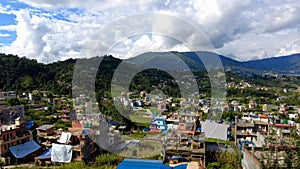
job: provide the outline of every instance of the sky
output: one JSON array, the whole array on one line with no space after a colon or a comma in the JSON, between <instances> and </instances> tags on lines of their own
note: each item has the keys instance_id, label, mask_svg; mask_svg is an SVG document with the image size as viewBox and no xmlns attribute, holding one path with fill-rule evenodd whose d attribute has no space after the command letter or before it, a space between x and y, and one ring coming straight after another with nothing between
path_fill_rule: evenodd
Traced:
<instances>
[{"instance_id":1,"label":"sky","mask_svg":"<svg viewBox=\"0 0 300 169\"><path fill-rule=\"evenodd\" d=\"M230 1L222 0L188 0L184 1L176 0L113 0L8 0L1 0L0 5L0 53L13 54L30 58L45 63L81 57L81 51L97 32L122 18L137 14L154 13L165 14L183 19L199 28L209 40L217 53L242 61L282 56L296 53L300 53L300 3L296 0L283 1L279 0L234 0ZM125 38L112 48L109 54L121 58L130 58L136 53L140 53L145 49L156 52L171 51L191 51L184 43L162 35L154 34L150 32ZM183 24L179 25L174 22L163 24L165 30L181 30L182 36L191 41L197 41L192 33L186 30L188 26ZM93 42L97 47L97 43L102 43L103 39L99 38ZM115 41L119 33L115 33L115 37L110 38ZM152 25L140 25L154 27ZM90 55L96 55L96 51Z\"/></svg>"}]
</instances>

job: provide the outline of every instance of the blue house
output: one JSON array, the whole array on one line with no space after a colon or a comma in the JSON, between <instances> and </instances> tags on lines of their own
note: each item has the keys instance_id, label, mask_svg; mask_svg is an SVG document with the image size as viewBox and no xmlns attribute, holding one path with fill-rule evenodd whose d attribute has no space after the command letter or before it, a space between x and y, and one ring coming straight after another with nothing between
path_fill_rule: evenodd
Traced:
<instances>
[{"instance_id":1,"label":"blue house","mask_svg":"<svg viewBox=\"0 0 300 169\"><path fill-rule=\"evenodd\" d=\"M152 120L150 123L150 126L149 127L151 131L158 131L167 130L167 125L165 120L160 118L155 118L153 122Z\"/></svg>"}]
</instances>

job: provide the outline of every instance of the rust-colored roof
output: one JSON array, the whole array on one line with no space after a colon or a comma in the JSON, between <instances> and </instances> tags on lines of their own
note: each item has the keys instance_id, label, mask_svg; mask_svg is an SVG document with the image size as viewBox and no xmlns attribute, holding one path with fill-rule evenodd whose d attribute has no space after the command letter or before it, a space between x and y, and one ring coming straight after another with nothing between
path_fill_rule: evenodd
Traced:
<instances>
[{"instance_id":1,"label":"rust-colored roof","mask_svg":"<svg viewBox=\"0 0 300 169\"><path fill-rule=\"evenodd\" d=\"M282 124L276 123L278 124L274 124L275 127L293 127L289 124Z\"/></svg>"},{"instance_id":2,"label":"rust-colored roof","mask_svg":"<svg viewBox=\"0 0 300 169\"><path fill-rule=\"evenodd\" d=\"M261 115L258 117L263 118L269 118L269 116L265 115Z\"/></svg>"}]
</instances>

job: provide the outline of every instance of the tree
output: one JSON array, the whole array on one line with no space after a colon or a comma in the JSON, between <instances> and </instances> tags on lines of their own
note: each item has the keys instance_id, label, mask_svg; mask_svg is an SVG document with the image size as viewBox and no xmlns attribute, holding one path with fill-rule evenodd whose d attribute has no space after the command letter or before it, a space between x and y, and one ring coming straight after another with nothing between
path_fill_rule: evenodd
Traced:
<instances>
[{"instance_id":1,"label":"tree","mask_svg":"<svg viewBox=\"0 0 300 169\"><path fill-rule=\"evenodd\" d=\"M20 105L21 103L21 101L17 98L9 98L7 101L7 105L9 106Z\"/></svg>"},{"instance_id":2,"label":"tree","mask_svg":"<svg viewBox=\"0 0 300 169\"><path fill-rule=\"evenodd\" d=\"M209 163L206 168L209 169L220 169L221 168L221 164L218 162L211 162L213 163Z\"/></svg>"}]
</instances>

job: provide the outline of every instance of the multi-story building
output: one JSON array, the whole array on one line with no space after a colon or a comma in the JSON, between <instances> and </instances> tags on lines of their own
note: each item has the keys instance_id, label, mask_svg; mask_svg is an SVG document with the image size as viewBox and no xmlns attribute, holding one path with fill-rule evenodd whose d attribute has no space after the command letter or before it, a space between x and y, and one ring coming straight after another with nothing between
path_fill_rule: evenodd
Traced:
<instances>
[{"instance_id":1,"label":"multi-story building","mask_svg":"<svg viewBox=\"0 0 300 169\"><path fill-rule=\"evenodd\" d=\"M54 126L52 125L45 125L41 126L35 129L37 130L37 134L39 137L50 136L55 134Z\"/></svg>"},{"instance_id":2,"label":"multi-story building","mask_svg":"<svg viewBox=\"0 0 300 169\"><path fill-rule=\"evenodd\" d=\"M0 128L0 152L1 160L7 162L5 163L9 163L9 147L19 145L17 144L22 144L33 139L32 133L29 131L25 129L25 127L12 124L9 125L2 125Z\"/></svg>"},{"instance_id":3,"label":"multi-story building","mask_svg":"<svg viewBox=\"0 0 300 169\"><path fill-rule=\"evenodd\" d=\"M60 117L63 121L68 122L70 122L71 118L70 120L70 115L71 109L69 108L70 107L64 106L62 108L62 115Z\"/></svg>"},{"instance_id":4,"label":"multi-story building","mask_svg":"<svg viewBox=\"0 0 300 169\"><path fill-rule=\"evenodd\" d=\"M7 124L14 123L16 118L23 120L25 116L24 115L24 106L22 105L15 105L17 106L12 106L4 109L0 109L0 124Z\"/></svg>"},{"instance_id":5,"label":"multi-story building","mask_svg":"<svg viewBox=\"0 0 300 169\"><path fill-rule=\"evenodd\" d=\"M6 101L8 100L5 98L1 98L0 96L0 109L4 109L7 108Z\"/></svg>"},{"instance_id":6,"label":"multi-story building","mask_svg":"<svg viewBox=\"0 0 300 169\"><path fill-rule=\"evenodd\" d=\"M249 109L253 109L257 108L257 104L254 100L250 100L249 105L248 104Z\"/></svg>"},{"instance_id":7,"label":"multi-story building","mask_svg":"<svg viewBox=\"0 0 300 169\"><path fill-rule=\"evenodd\" d=\"M256 137L255 123L251 120L241 119L236 119L235 128L235 139L236 143L241 140L244 141L253 141L253 138Z\"/></svg>"}]
</instances>

